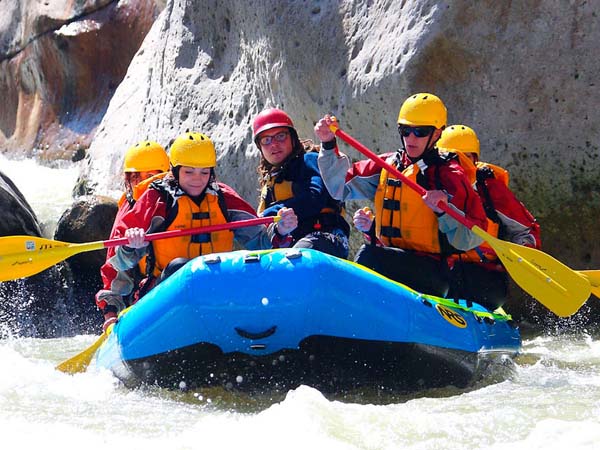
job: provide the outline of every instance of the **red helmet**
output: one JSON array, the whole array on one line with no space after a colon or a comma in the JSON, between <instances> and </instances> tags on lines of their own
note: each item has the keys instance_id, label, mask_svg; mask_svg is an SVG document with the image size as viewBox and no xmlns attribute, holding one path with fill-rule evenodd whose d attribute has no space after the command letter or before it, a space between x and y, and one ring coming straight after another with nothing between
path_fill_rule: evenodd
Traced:
<instances>
[{"instance_id":1,"label":"red helmet","mask_svg":"<svg viewBox=\"0 0 600 450\"><path fill-rule=\"evenodd\" d=\"M278 127L286 127L294 129L293 123L290 117L282 110L275 108L270 108L262 111L254 118L253 125L253 138L256 143L257 138L260 133L267 130Z\"/></svg>"}]
</instances>

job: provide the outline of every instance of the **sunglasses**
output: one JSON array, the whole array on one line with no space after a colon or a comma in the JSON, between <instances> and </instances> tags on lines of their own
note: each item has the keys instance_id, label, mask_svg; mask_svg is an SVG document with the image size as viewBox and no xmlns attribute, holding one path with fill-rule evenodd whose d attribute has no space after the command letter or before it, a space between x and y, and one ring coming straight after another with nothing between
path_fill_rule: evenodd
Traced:
<instances>
[{"instance_id":1,"label":"sunglasses","mask_svg":"<svg viewBox=\"0 0 600 450\"><path fill-rule=\"evenodd\" d=\"M420 126L414 127L403 125L399 125L398 128L399 134L403 137L408 137L412 133L418 138L426 137L431 135L436 128L432 126Z\"/></svg>"},{"instance_id":2,"label":"sunglasses","mask_svg":"<svg viewBox=\"0 0 600 450\"><path fill-rule=\"evenodd\" d=\"M264 136L259 138L259 141L261 145L267 146L271 145L274 141L281 143L285 142L285 141L290 134L290 133L286 131L283 131L271 136Z\"/></svg>"}]
</instances>

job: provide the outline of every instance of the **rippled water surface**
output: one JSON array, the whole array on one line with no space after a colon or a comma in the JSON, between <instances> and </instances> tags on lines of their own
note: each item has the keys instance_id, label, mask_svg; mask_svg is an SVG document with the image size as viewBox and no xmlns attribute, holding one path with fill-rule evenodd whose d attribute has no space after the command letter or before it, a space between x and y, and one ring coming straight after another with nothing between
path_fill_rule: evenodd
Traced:
<instances>
[{"instance_id":1,"label":"rippled water surface","mask_svg":"<svg viewBox=\"0 0 600 450\"><path fill-rule=\"evenodd\" d=\"M92 344L97 337L85 336L52 340L28 339L9 339L0 342L0 359L4 368L0 373L0 426L6 439L14 439L24 448L100 448L109 444L117 448L152 449L220 448L271 449L281 448L386 449L404 448L425 449L461 448L472 449L597 448L600 441L600 340L586 334L540 337L524 341L523 355L517 358L516 372L510 380L469 390L445 389L392 399L389 405L380 397L369 398L371 392L349 399L327 399L317 390L303 386L280 397L254 397L218 389L183 393L149 388L129 391L108 373L100 372L66 375L53 369L56 364Z\"/></svg>"}]
</instances>

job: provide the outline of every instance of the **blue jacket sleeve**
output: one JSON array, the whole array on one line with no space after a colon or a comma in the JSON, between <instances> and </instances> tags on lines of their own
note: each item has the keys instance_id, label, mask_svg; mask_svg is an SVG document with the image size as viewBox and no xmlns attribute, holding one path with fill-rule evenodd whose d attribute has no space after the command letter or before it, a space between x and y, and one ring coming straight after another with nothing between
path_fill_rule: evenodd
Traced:
<instances>
[{"instance_id":1,"label":"blue jacket sleeve","mask_svg":"<svg viewBox=\"0 0 600 450\"><path fill-rule=\"evenodd\" d=\"M293 208L300 222L304 219L318 215L323 208L327 205L330 197L322 178L317 163L318 154L314 153L306 153L303 158L298 158L286 173L292 182L293 197L289 199L277 202L265 209L262 215L267 216L276 215L279 210L284 207Z\"/></svg>"}]
</instances>

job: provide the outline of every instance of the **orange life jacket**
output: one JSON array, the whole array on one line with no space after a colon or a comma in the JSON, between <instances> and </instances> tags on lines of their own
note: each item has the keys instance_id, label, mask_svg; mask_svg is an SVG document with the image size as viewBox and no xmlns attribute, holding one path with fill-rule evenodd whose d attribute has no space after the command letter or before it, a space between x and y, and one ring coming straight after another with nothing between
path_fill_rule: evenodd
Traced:
<instances>
[{"instance_id":1,"label":"orange life jacket","mask_svg":"<svg viewBox=\"0 0 600 450\"><path fill-rule=\"evenodd\" d=\"M381 173L374 201L377 220L376 225L376 235L384 245L394 247L437 254L441 254L437 216L425 203L419 194L414 190L404 186L402 182L395 178L384 169ZM403 174L415 183L417 182L417 176L420 171L418 165L412 164L403 170Z\"/></svg>"},{"instance_id":2,"label":"orange life jacket","mask_svg":"<svg viewBox=\"0 0 600 450\"><path fill-rule=\"evenodd\" d=\"M152 241L154 260L153 275L158 276L170 261L178 257L192 258L211 253L232 251L233 247L234 234L229 229L215 232L190 236L183 236L172 238ZM192 199L185 195L177 199L176 207L178 212L165 230L171 230L186 229L226 223L227 219L219 203L219 194L207 193L199 206Z\"/></svg>"}]
</instances>

